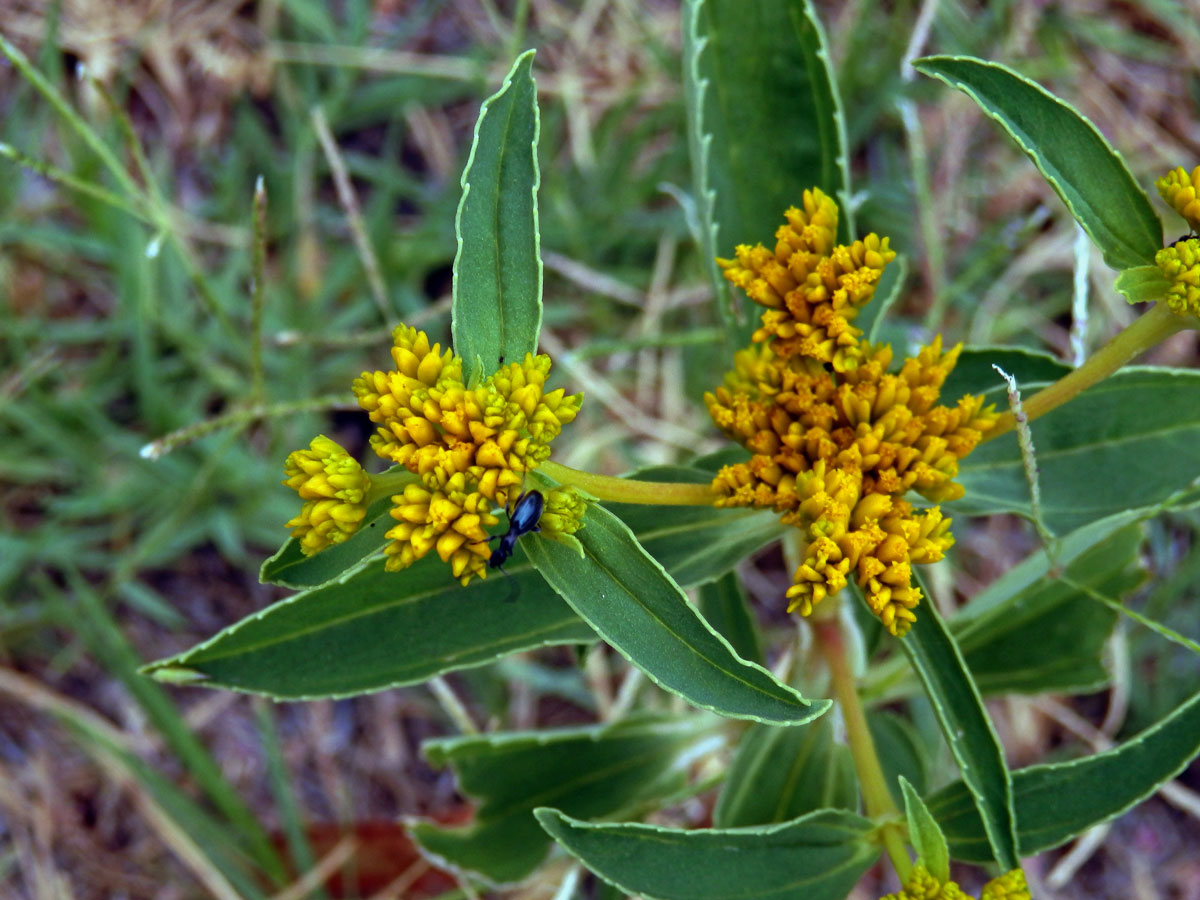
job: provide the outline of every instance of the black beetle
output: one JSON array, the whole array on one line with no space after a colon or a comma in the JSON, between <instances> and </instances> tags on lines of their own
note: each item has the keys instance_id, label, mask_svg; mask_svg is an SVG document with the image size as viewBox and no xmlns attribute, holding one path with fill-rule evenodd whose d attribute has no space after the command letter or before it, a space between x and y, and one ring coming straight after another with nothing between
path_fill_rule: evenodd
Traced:
<instances>
[{"instance_id":1,"label":"black beetle","mask_svg":"<svg viewBox=\"0 0 1200 900\"><path fill-rule=\"evenodd\" d=\"M544 498L541 492L536 490L528 490L519 495L509 515L509 526L507 532L502 535L494 535L487 540L498 538L500 542L488 560L488 568L499 569L507 575L503 568L503 564L513 553L518 539L524 534L540 531L539 523L544 507Z\"/></svg>"}]
</instances>

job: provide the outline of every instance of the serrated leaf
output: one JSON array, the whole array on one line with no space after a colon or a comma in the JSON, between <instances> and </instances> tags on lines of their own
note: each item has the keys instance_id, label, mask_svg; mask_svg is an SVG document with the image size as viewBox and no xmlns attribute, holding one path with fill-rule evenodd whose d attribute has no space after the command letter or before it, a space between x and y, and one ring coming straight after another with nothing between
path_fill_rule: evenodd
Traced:
<instances>
[{"instance_id":1,"label":"serrated leaf","mask_svg":"<svg viewBox=\"0 0 1200 900\"><path fill-rule=\"evenodd\" d=\"M624 523L599 506L589 507L583 527L577 534L588 555L583 560L568 549L538 536L525 547L530 559L549 584L608 642L656 683L697 706L729 716L777 724L799 725L823 713L831 703L827 700L810 701L777 680L761 666L739 659L725 639L714 631L688 602L681 589L642 547Z\"/></svg>"},{"instance_id":2,"label":"serrated leaf","mask_svg":"<svg viewBox=\"0 0 1200 900\"><path fill-rule=\"evenodd\" d=\"M841 210L840 236L844 239L855 231L847 202L849 185L844 124L823 30L811 5L803 0L748 4L740 0L687 0L683 9L685 99L687 103L689 146L706 259L730 255L738 243L770 242L788 206L801 204L803 190L817 186L839 202ZM738 319L729 289L714 263L708 265L723 316L729 324Z\"/></svg>"},{"instance_id":3,"label":"serrated leaf","mask_svg":"<svg viewBox=\"0 0 1200 900\"><path fill-rule=\"evenodd\" d=\"M820 809L834 808L856 810L858 806L858 787L849 748L834 741L831 716L825 716L800 727L784 728L755 724L743 733L713 814L714 827L728 828L784 822Z\"/></svg>"},{"instance_id":4,"label":"serrated leaf","mask_svg":"<svg viewBox=\"0 0 1200 900\"><path fill-rule=\"evenodd\" d=\"M1167 718L1113 749L1070 762L1028 767L1012 773L1020 856L1029 856L1058 846L1098 824L1109 821L1144 800L1160 786L1181 772L1200 752L1200 692ZM991 859L981 821L961 780L945 787L927 799L927 806L945 833L953 859L982 863Z\"/></svg>"},{"instance_id":5,"label":"serrated leaf","mask_svg":"<svg viewBox=\"0 0 1200 900\"><path fill-rule=\"evenodd\" d=\"M476 125L470 154L460 183L463 191L456 218L457 251L453 268L452 334L455 351L463 360L463 379L470 385L498 369L503 362L520 362L527 353L536 353L542 313L542 269L536 193L540 182L537 153L540 124L532 65L534 50L519 55L499 91L483 103Z\"/></svg>"},{"instance_id":6,"label":"serrated leaf","mask_svg":"<svg viewBox=\"0 0 1200 900\"><path fill-rule=\"evenodd\" d=\"M714 629L728 640L735 653L743 659L763 665L766 661L762 649L759 631L747 597L736 574L728 573L715 581L702 585L697 592L697 606L702 616Z\"/></svg>"},{"instance_id":7,"label":"serrated leaf","mask_svg":"<svg viewBox=\"0 0 1200 900\"><path fill-rule=\"evenodd\" d=\"M923 684L943 733L978 809L995 859L1005 872L1018 866L1010 777L1004 759L1003 751L977 688L954 640L943 624L927 591L923 589L926 599L918 608L917 620L900 643Z\"/></svg>"},{"instance_id":8,"label":"serrated leaf","mask_svg":"<svg viewBox=\"0 0 1200 900\"><path fill-rule=\"evenodd\" d=\"M145 667L145 673L183 668L205 676L204 686L265 694L278 699L293 700L351 696L395 686L418 683L445 672L492 662L510 653L552 644L590 642L596 637L519 556L506 568L520 588L515 600L506 603L512 587L503 577L474 581L465 589L451 578L445 564L432 555L399 573L386 572L381 558L340 580L297 594L231 626L188 651Z\"/></svg>"},{"instance_id":9,"label":"serrated leaf","mask_svg":"<svg viewBox=\"0 0 1200 900\"><path fill-rule=\"evenodd\" d=\"M1130 303L1155 302L1165 297L1170 284L1163 270L1155 265L1147 265L1123 270L1114 281L1114 289Z\"/></svg>"},{"instance_id":10,"label":"serrated leaf","mask_svg":"<svg viewBox=\"0 0 1200 900\"><path fill-rule=\"evenodd\" d=\"M708 716L684 719L635 719L613 725L547 731L479 735L427 742L422 749L433 766L453 765L461 791L480 801L471 826L447 829L428 823L416 823L410 832L423 848L446 865L479 873L495 884L522 880L540 864L551 841L533 816L533 809L550 802L581 816L606 816L677 792L688 776L682 759L702 741L709 740L714 722Z\"/></svg>"},{"instance_id":11,"label":"serrated leaf","mask_svg":"<svg viewBox=\"0 0 1200 900\"><path fill-rule=\"evenodd\" d=\"M1061 534L1118 512L1151 509L1167 502L1200 476L1200 371L1127 367L1030 424L1039 468L1043 521L1054 531ZM1015 432L980 445L960 465L959 480L965 488L965 497L947 506L949 514L988 514L1006 511L1029 516L1029 491ZM1029 397L1035 388L1022 385L1024 396Z\"/></svg>"},{"instance_id":12,"label":"serrated leaf","mask_svg":"<svg viewBox=\"0 0 1200 900\"><path fill-rule=\"evenodd\" d=\"M636 535L646 551L664 567L681 586L690 587L710 581L726 573L742 560L776 540L786 532L777 515L769 511L744 509L720 509L713 506L668 506L607 503L606 508L621 519ZM701 469L681 466L658 466L637 471L633 476L643 480L708 484L712 479L712 473Z\"/></svg>"},{"instance_id":13,"label":"serrated leaf","mask_svg":"<svg viewBox=\"0 0 1200 900\"><path fill-rule=\"evenodd\" d=\"M903 795L905 814L909 831L910 842L928 871L940 882L949 881L949 854L947 842L936 821L929 812L918 792L909 781L901 776L899 780Z\"/></svg>"},{"instance_id":14,"label":"serrated leaf","mask_svg":"<svg viewBox=\"0 0 1200 900\"><path fill-rule=\"evenodd\" d=\"M822 810L784 824L736 829L679 830L633 823L592 824L570 817L557 810L542 808L534 812L544 829L594 873L627 893L653 900L779 900L842 900L880 853L869 837L874 827L869 820L845 810Z\"/></svg>"},{"instance_id":15,"label":"serrated leaf","mask_svg":"<svg viewBox=\"0 0 1200 900\"><path fill-rule=\"evenodd\" d=\"M1044 550L1035 554L981 593L951 621L951 629L980 690L985 693L1081 692L1098 689L1110 680L1101 658L1118 614L1078 589L1077 584L1119 600L1145 578L1137 563L1143 535L1138 525L1127 525L1111 534L1111 527L1132 517L1126 514L1077 531L1064 540L1053 560L1054 573L1014 593L1010 589L1029 578L1021 569L1046 572L1049 565Z\"/></svg>"},{"instance_id":16,"label":"serrated leaf","mask_svg":"<svg viewBox=\"0 0 1200 900\"><path fill-rule=\"evenodd\" d=\"M1108 266L1120 270L1149 264L1162 245L1162 226L1145 193L1140 189L1121 156L1087 118L1061 99L1003 65L965 56L933 56L915 60L913 67L966 93L1013 138L1042 174L1098 248Z\"/></svg>"}]
</instances>

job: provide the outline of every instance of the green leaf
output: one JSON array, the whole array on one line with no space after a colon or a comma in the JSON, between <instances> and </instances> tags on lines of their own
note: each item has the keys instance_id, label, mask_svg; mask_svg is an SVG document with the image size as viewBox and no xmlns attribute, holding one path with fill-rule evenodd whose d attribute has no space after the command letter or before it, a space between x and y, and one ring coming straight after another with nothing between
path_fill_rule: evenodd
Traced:
<instances>
[{"instance_id":1,"label":"green leaf","mask_svg":"<svg viewBox=\"0 0 1200 900\"><path fill-rule=\"evenodd\" d=\"M1068 532L1103 517L1128 510L1150 510L1167 503L1200 475L1200 371L1127 367L1031 424L1040 476L1043 518L1055 533ZM1029 513L1028 490L1015 432L978 446L960 465L959 479L966 494L946 510L952 514ZM1032 393L1032 387L1022 386L1025 397Z\"/></svg>"},{"instance_id":2,"label":"green leaf","mask_svg":"<svg viewBox=\"0 0 1200 900\"><path fill-rule=\"evenodd\" d=\"M1122 514L1072 533L1057 546L1052 561L1040 550L983 591L950 622L950 628L982 693L1081 692L1098 689L1110 680L1101 657L1118 615L1075 587L1080 584L1108 597L1121 598L1143 581L1138 562L1143 533L1137 524L1128 524L1131 514ZM1043 578L1030 580L1039 571Z\"/></svg>"},{"instance_id":3,"label":"green leaf","mask_svg":"<svg viewBox=\"0 0 1200 900\"><path fill-rule=\"evenodd\" d=\"M720 509L713 506L670 506L609 503L605 507L621 519L635 534L646 551L665 568L680 585L689 587L716 579L753 553L776 540L786 532L777 515L770 511L744 509ZM637 471L633 476L642 480L709 484L714 473L699 469L679 466L660 466Z\"/></svg>"},{"instance_id":4,"label":"green leaf","mask_svg":"<svg viewBox=\"0 0 1200 900\"><path fill-rule=\"evenodd\" d=\"M1146 265L1123 270L1114 281L1114 288L1130 303L1155 302L1165 297L1170 284L1164 272L1156 265Z\"/></svg>"},{"instance_id":5,"label":"green leaf","mask_svg":"<svg viewBox=\"0 0 1200 900\"><path fill-rule=\"evenodd\" d=\"M153 675L162 668L176 679L181 669L198 673L205 685L261 694L289 700L352 696L395 686L418 683L445 672L492 662L510 653L552 644L588 642L596 637L518 555L506 569L516 581L520 592L508 603L511 587L505 578L490 578L461 588L440 560L431 555L400 573L386 572L381 558L340 580L297 594L227 628L205 642L181 654L149 665L143 671Z\"/></svg>"},{"instance_id":6,"label":"green leaf","mask_svg":"<svg viewBox=\"0 0 1200 900\"><path fill-rule=\"evenodd\" d=\"M461 181L463 191L456 218L458 248L453 267L452 335L455 352L463 358L463 379L470 385L498 369L503 362L520 362L527 353L536 353L542 313L542 270L536 194L540 180L537 152L540 124L532 69L533 49L518 57L498 92L483 103L476 125L471 151Z\"/></svg>"},{"instance_id":7,"label":"green leaf","mask_svg":"<svg viewBox=\"0 0 1200 900\"><path fill-rule=\"evenodd\" d=\"M913 726L906 719L885 710L868 710L867 715L868 727L890 791L897 803L902 804L904 799L899 786L900 779L906 779L922 792L927 789L929 780L930 752Z\"/></svg>"},{"instance_id":8,"label":"green leaf","mask_svg":"<svg viewBox=\"0 0 1200 900\"><path fill-rule=\"evenodd\" d=\"M1101 252L1108 266L1120 270L1149 264L1163 244L1161 222L1123 160L1094 125L1069 104L1001 64L960 56L933 56L916 60L913 67L966 93L1015 140L1045 178Z\"/></svg>"},{"instance_id":9,"label":"green leaf","mask_svg":"<svg viewBox=\"0 0 1200 900\"><path fill-rule=\"evenodd\" d=\"M1016 347L964 347L956 365L941 388L940 399L943 404L952 406L963 395L974 395L997 391L996 401L999 409L1008 409L1003 380L992 366L997 365L1016 378L1025 398L1031 395L1025 386L1055 381L1072 371L1072 366L1048 354Z\"/></svg>"},{"instance_id":10,"label":"green leaf","mask_svg":"<svg viewBox=\"0 0 1200 900\"><path fill-rule=\"evenodd\" d=\"M949 852L947 842L936 821L929 812L918 792L909 781L901 776L899 780L903 794L905 813L912 845L928 871L941 882L949 881Z\"/></svg>"},{"instance_id":11,"label":"green leaf","mask_svg":"<svg viewBox=\"0 0 1200 900\"><path fill-rule=\"evenodd\" d=\"M879 857L879 850L870 837L874 827L870 821L846 810L821 810L784 824L734 829L680 830L634 823L594 824L580 821L554 809L539 808L535 813L543 828L594 873L627 893L651 900L819 900L843 900L869 866Z\"/></svg>"},{"instance_id":12,"label":"green leaf","mask_svg":"<svg viewBox=\"0 0 1200 900\"><path fill-rule=\"evenodd\" d=\"M736 574L728 573L715 581L705 584L697 590L697 605L701 614L711 627L728 640L735 653L743 659L760 664L766 664L758 628L747 597Z\"/></svg>"},{"instance_id":13,"label":"green leaf","mask_svg":"<svg viewBox=\"0 0 1200 900\"><path fill-rule=\"evenodd\" d=\"M1019 855L1029 856L1058 846L1098 824L1109 821L1150 796L1160 786L1179 774L1200 752L1200 692L1165 719L1113 749L1070 762L1030 767L1013 772L1013 792L1019 830ZM953 859L982 863L991 858L981 821L961 780L948 785L926 800L930 811L946 834Z\"/></svg>"},{"instance_id":14,"label":"green leaf","mask_svg":"<svg viewBox=\"0 0 1200 900\"><path fill-rule=\"evenodd\" d=\"M396 523L389 514L392 505L390 496L384 496L370 504L359 530L346 540L311 556L303 556L299 541L293 538L286 541L276 553L263 562L260 572L260 581L300 590L320 586L343 576L380 552L389 541L384 535ZM411 481L417 481L417 475L410 475Z\"/></svg>"},{"instance_id":15,"label":"green leaf","mask_svg":"<svg viewBox=\"0 0 1200 900\"><path fill-rule=\"evenodd\" d=\"M1007 871L1018 866L1010 777L1004 761L1003 751L982 700L956 644L943 624L927 591L922 587L926 598L917 611L917 620L900 643L923 684L943 733L982 818L995 860Z\"/></svg>"},{"instance_id":16,"label":"green leaf","mask_svg":"<svg viewBox=\"0 0 1200 900\"><path fill-rule=\"evenodd\" d=\"M833 740L832 716L825 716L800 727L784 728L755 724L743 733L713 814L714 827L723 828L780 823L820 809L837 808L856 810L858 806L857 782L849 748Z\"/></svg>"},{"instance_id":17,"label":"green leaf","mask_svg":"<svg viewBox=\"0 0 1200 900\"><path fill-rule=\"evenodd\" d=\"M895 258L884 268L872 299L859 313L853 322L853 326L862 330L866 339L871 342L878 342L880 330L888 313L902 294L908 272L907 256L898 253Z\"/></svg>"},{"instance_id":18,"label":"green leaf","mask_svg":"<svg viewBox=\"0 0 1200 900\"><path fill-rule=\"evenodd\" d=\"M831 701L810 701L777 680L763 667L740 659L725 640L704 621L660 564L648 555L624 523L603 508L592 505L577 536L588 554L582 559L570 549L537 536L525 546L528 556L548 583L610 644L661 686L697 706L729 716L776 724L798 725L824 713Z\"/></svg>"},{"instance_id":19,"label":"green leaf","mask_svg":"<svg viewBox=\"0 0 1200 900\"><path fill-rule=\"evenodd\" d=\"M738 243L770 242L788 207L801 204L803 190L817 186L839 202L841 213L839 233L844 239L855 231L847 202L849 187L845 132L840 103L821 25L808 1L794 0L749 4L741 0L687 0L684 7L684 82L691 163L704 240L704 257L729 256ZM708 266L727 325L738 319L731 292L714 262Z\"/></svg>"},{"instance_id":20,"label":"green leaf","mask_svg":"<svg viewBox=\"0 0 1200 900\"><path fill-rule=\"evenodd\" d=\"M410 832L423 848L448 866L480 873L493 883L513 882L530 874L542 860L551 841L533 816L533 809L550 802L581 816L604 816L671 795L682 787L687 778L683 758L701 742L711 740L712 718L632 720L612 725L552 731L479 735L424 743L422 750L433 766L453 765L461 791L480 801L471 826L445 829L429 823L416 823Z\"/></svg>"}]
</instances>

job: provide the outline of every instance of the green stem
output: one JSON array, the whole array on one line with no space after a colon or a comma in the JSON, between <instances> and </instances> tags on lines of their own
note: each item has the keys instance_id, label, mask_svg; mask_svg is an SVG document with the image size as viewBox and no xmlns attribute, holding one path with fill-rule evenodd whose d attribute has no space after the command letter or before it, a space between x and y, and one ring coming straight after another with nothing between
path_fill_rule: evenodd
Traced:
<instances>
[{"instance_id":1,"label":"green stem","mask_svg":"<svg viewBox=\"0 0 1200 900\"><path fill-rule=\"evenodd\" d=\"M636 504L701 506L712 506L717 497L708 484L642 481L599 475L575 469L547 460L539 466L539 471L562 484L577 487L600 500Z\"/></svg>"},{"instance_id":2,"label":"green stem","mask_svg":"<svg viewBox=\"0 0 1200 900\"><path fill-rule=\"evenodd\" d=\"M1192 326L1191 317L1176 314L1162 301L1122 331L1075 370L1023 402L1025 418L1030 421L1066 403L1085 390L1103 380L1123 366L1175 333ZM999 416L995 427L984 435L983 441L991 440L1013 430L1016 425L1016 416L1010 411Z\"/></svg>"},{"instance_id":3,"label":"green stem","mask_svg":"<svg viewBox=\"0 0 1200 900\"><path fill-rule=\"evenodd\" d=\"M837 618L833 617L811 622L818 644L829 666L833 691L842 713L848 743L858 776L867 815L879 823L879 836L901 882L906 882L911 871L911 861L905 845L903 820L889 790L858 694L853 673Z\"/></svg>"}]
</instances>

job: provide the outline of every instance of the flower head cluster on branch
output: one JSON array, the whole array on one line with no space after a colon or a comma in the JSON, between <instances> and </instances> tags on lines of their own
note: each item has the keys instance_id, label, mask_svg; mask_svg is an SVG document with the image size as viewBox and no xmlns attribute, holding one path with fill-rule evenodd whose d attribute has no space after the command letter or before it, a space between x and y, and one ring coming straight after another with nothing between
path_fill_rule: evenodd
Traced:
<instances>
[{"instance_id":1,"label":"flower head cluster on branch","mask_svg":"<svg viewBox=\"0 0 1200 900\"><path fill-rule=\"evenodd\" d=\"M874 233L848 246L836 246L837 206L817 189L804 193L804 210L789 209L773 254L762 247L739 246L736 261L719 260L726 277L767 309L751 346L735 355L735 368L705 401L716 425L752 452L749 462L724 467L712 482L720 505L772 508L800 531L804 554L788 593L789 608L807 616L823 598L841 591L852 578L862 588L871 608L893 635L902 635L914 620L921 593L912 583L910 564L936 562L953 542L949 521L936 506L918 510L902 496L911 491L934 503L957 499L963 488L954 481L959 463L995 423L995 411L978 396L963 396L953 408L937 404L942 386L957 360L962 345L944 351L940 337L893 372L891 346L869 343L851 322L872 296L883 269L896 254Z\"/></svg>"},{"instance_id":2,"label":"flower head cluster on branch","mask_svg":"<svg viewBox=\"0 0 1200 900\"><path fill-rule=\"evenodd\" d=\"M942 881L934 876L922 865L917 865L913 869L902 890L897 893L885 895L881 900L972 900L954 881ZM1014 869L1001 876L990 880L984 887L980 895L980 900L1032 900L1023 871L1019 869Z\"/></svg>"},{"instance_id":3,"label":"flower head cluster on branch","mask_svg":"<svg viewBox=\"0 0 1200 900\"><path fill-rule=\"evenodd\" d=\"M1200 230L1200 165L1189 173L1182 167L1178 167L1155 181L1155 185L1164 201L1186 220L1191 233L1158 251L1154 262L1166 278L1168 284L1165 299L1170 309L1177 314L1200 315L1200 239L1195 236Z\"/></svg>"},{"instance_id":4,"label":"flower head cluster on branch","mask_svg":"<svg viewBox=\"0 0 1200 900\"><path fill-rule=\"evenodd\" d=\"M523 361L506 364L475 387L463 382L462 360L413 327L398 326L393 333L393 370L365 372L352 383L358 402L378 428L370 443L378 455L418 476L393 497L392 517L399 523L385 534L392 541L385 549L388 570L401 570L434 550L465 586L473 576L485 577L490 550L487 529L499 521L492 508L506 506L520 490L526 474L549 456L551 442L578 413L583 395L544 390L551 365L548 356L527 354ZM320 437L321 450L297 451L288 458L286 484L313 500L289 524L307 555L352 535L365 514L366 473L335 442ZM579 527L583 507L569 490L550 491L541 527L546 534L571 533ZM350 498L325 492L318 473L304 482L305 474L319 466L354 466L362 482L355 514L349 510ZM341 498L342 506L320 507ZM335 519L337 526L325 526L325 519ZM331 488L340 486L327 476Z\"/></svg>"}]
</instances>

